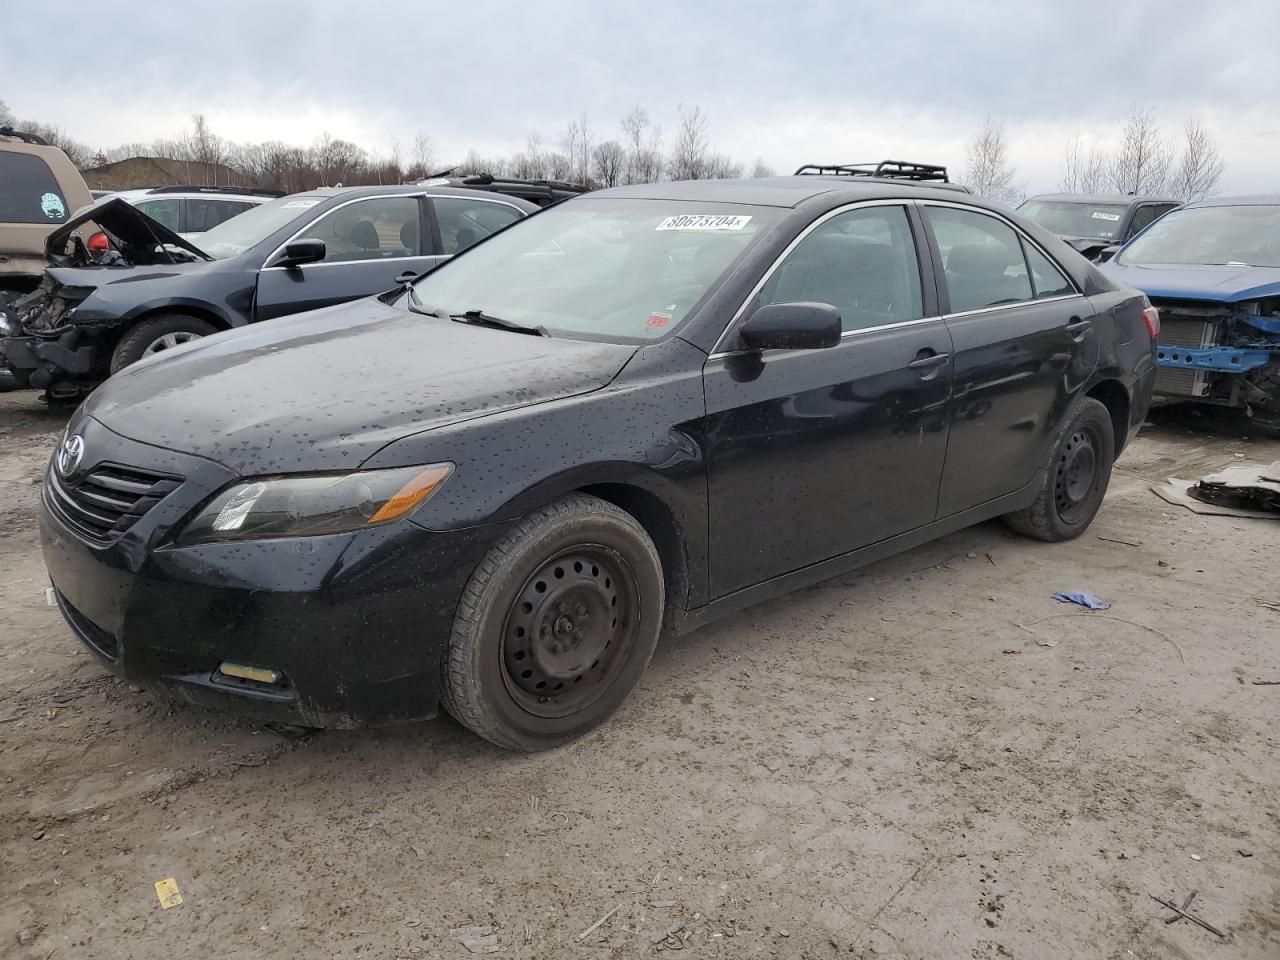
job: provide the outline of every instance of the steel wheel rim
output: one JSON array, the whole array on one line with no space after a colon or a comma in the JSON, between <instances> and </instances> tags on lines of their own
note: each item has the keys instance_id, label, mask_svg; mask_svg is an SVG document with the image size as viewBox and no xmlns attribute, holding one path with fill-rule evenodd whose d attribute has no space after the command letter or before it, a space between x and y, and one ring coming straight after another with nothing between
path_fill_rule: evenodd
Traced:
<instances>
[{"instance_id":1,"label":"steel wheel rim","mask_svg":"<svg viewBox=\"0 0 1280 960\"><path fill-rule=\"evenodd\" d=\"M1101 476L1100 439L1095 429L1087 425L1074 431L1067 440L1055 466L1054 494L1055 504L1059 517L1066 523L1076 523L1088 512L1092 497L1100 482Z\"/></svg>"},{"instance_id":2,"label":"steel wheel rim","mask_svg":"<svg viewBox=\"0 0 1280 960\"><path fill-rule=\"evenodd\" d=\"M632 567L619 552L602 544L572 546L544 562L525 582L511 604L503 625L501 658L504 683L510 695L527 713L546 718L562 718L583 710L604 695L624 668L638 627L639 589Z\"/></svg>"},{"instance_id":3,"label":"steel wheel rim","mask_svg":"<svg viewBox=\"0 0 1280 960\"><path fill-rule=\"evenodd\" d=\"M193 332L179 331L164 334L152 341L142 352L143 356L151 355L199 339L201 335Z\"/></svg>"}]
</instances>

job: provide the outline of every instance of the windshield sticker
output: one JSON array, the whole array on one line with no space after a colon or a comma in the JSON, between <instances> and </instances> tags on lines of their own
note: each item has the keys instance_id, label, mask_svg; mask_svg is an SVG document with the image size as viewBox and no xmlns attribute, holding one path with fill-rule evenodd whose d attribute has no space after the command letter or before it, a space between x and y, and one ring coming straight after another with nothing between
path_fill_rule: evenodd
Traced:
<instances>
[{"instance_id":1,"label":"windshield sticker","mask_svg":"<svg viewBox=\"0 0 1280 960\"><path fill-rule=\"evenodd\" d=\"M1121 218L1119 214L1115 214L1097 211L1096 211L1091 214L1093 219L1109 221L1114 222L1118 222Z\"/></svg>"},{"instance_id":2,"label":"windshield sticker","mask_svg":"<svg viewBox=\"0 0 1280 960\"><path fill-rule=\"evenodd\" d=\"M284 209L304 209L312 207L321 202L319 199L311 199L309 200L295 200L287 202L283 206Z\"/></svg>"},{"instance_id":3,"label":"windshield sticker","mask_svg":"<svg viewBox=\"0 0 1280 960\"><path fill-rule=\"evenodd\" d=\"M666 218L654 229L658 231L673 230L720 230L741 231L752 218L751 216L703 215L680 215Z\"/></svg>"},{"instance_id":4,"label":"windshield sticker","mask_svg":"<svg viewBox=\"0 0 1280 960\"><path fill-rule=\"evenodd\" d=\"M63 199L56 193L49 192L42 195L41 200L41 208L44 215L50 219L61 220L66 218L66 208Z\"/></svg>"},{"instance_id":5,"label":"windshield sticker","mask_svg":"<svg viewBox=\"0 0 1280 960\"><path fill-rule=\"evenodd\" d=\"M646 326L659 328L667 326L671 319L670 315L657 313L649 315L646 321Z\"/></svg>"}]
</instances>

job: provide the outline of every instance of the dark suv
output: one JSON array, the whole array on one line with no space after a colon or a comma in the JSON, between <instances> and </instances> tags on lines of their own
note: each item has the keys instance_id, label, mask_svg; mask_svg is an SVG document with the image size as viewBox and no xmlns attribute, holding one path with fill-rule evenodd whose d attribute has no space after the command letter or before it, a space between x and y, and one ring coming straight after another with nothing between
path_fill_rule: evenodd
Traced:
<instances>
[{"instance_id":1,"label":"dark suv","mask_svg":"<svg viewBox=\"0 0 1280 960\"><path fill-rule=\"evenodd\" d=\"M114 671L180 698L323 727L429 718L440 706L492 742L524 751L558 745L603 721L638 683L663 629L687 630L753 602L815 583L974 523L1003 515L1019 533L1053 542L1081 535L1101 506L1115 458L1146 416L1154 373L1154 314L1142 294L1113 282L1041 228L961 192L871 178L790 177L653 184L597 191L544 210L447 262L404 291L241 329L160 355L112 377L73 416L43 482L43 551L58 603L70 627Z\"/></svg>"},{"instance_id":2,"label":"dark suv","mask_svg":"<svg viewBox=\"0 0 1280 960\"><path fill-rule=\"evenodd\" d=\"M101 200L51 233L46 252L51 263L38 290L13 304L1 330L6 358L20 384L45 389L49 398L78 397L107 376L143 358L215 332L386 291L434 267L442 261L539 208L515 197L444 187L394 186L314 190L261 204L187 241L120 198ZM110 240L107 254L92 253L74 231L92 221Z\"/></svg>"},{"instance_id":3,"label":"dark suv","mask_svg":"<svg viewBox=\"0 0 1280 960\"><path fill-rule=\"evenodd\" d=\"M1070 194L1047 194L1030 198L1018 207L1019 213L1062 238L1068 244L1090 260L1104 261L1114 254L1119 247L1165 214L1180 206L1183 201L1166 197L1116 194L1096 195Z\"/></svg>"}]
</instances>

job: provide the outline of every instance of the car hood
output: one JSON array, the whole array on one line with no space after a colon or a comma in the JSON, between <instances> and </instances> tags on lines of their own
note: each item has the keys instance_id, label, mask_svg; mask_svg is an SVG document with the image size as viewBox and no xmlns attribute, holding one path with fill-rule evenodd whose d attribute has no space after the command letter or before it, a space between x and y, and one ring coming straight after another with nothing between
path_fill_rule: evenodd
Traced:
<instances>
[{"instance_id":1,"label":"car hood","mask_svg":"<svg viewBox=\"0 0 1280 960\"><path fill-rule=\"evenodd\" d=\"M596 390L610 382L636 351L634 346L544 338L464 324L404 311L373 298L233 330L154 356L113 376L86 400L84 412L127 438L211 459L243 475L355 468L389 442L453 423Z\"/></svg>"},{"instance_id":2,"label":"car hood","mask_svg":"<svg viewBox=\"0 0 1280 960\"><path fill-rule=\"evenodd\" d=\"M87 256L77 243L68 253L68 244L73 241L73 234L86 223L93 223L108 236L116 250L132 265L184 262L191 259L208 260L213 259L192 243L120 198L111 198L86 206L48 235L45 247L46 258L56 266L91 266ZM166 248L178 248L182 254Z\"/></svg>"},{"instance_id":3,"label":"car hood","mask_svg":"<svg viewBox=\"0 0 1280 960\"><path fill-rule=\"evenodd\" d=\"M1114 280L1135 288L1153 298L1188 299L1230 303L1280 296L1280 268L1227 265L1196 265L1152 266L1133 264L1119 264L1112 261L1098 267L1103 273Z\"/></svg>"}]
</instances>

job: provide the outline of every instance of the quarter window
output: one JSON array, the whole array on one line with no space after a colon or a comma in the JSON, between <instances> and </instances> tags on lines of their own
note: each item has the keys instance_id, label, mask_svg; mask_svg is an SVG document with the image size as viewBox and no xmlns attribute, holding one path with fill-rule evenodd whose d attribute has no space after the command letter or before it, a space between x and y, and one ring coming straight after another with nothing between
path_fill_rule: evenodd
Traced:
<instances>
[{"instance_id":1,"label":"quarter window","mask_svg":"<svg viewBox=\"0 0 1280 960\"><path fill-rule=\"evenodd\" d=\"M415 197L384 197L356 201L331 211L299 235L299 239L321 239L326 245L325 263L420 256L419 205Z\"/></svg>"},{"instance_id":2,"label":"quarter window","mask_svg":"<svg viewBox=\"0 0 1280 960\"><path fill-rule=\"evenodd\" d=\"M490 201L465 198L441 198L432 199L439 227L442 253L449 255L458 253L501 229L521 217L521 212L511 206Z\"/></svg>"},{"instance_id":3,"label":"quarter window","mask_svg":"<svg viewBox=\"0 0 1280 960\"><path fill-rule=\"evenodd\" d=\"M1035 299L1031 277L1018 235L1011 227L994 217L956 208L928 206L926 210L943 262L951 312L963 312Z\"/></svg>"},{"instance_id":4,"label":"quarter window","mask_svg":"<svg viewBox=\"0 0 1280 960\"><path fill-rule=\"evenodd\" d=\"M1037 249L1024 240L1023 245L1031 275L1035 298L1040 299L1074 294L1075 290L1071 283L1053 263Z\"/></svg>"},{"instance_id":5,"label":"quarter window","mask_svg":"<svg viewBox=\"0 0 1280 960\"><path fill-rule=\"evenodd\" d=\"M838 308L845 332L922 317L921 285L916 250L905 209L898 206L874 206L838 214L815 228L791 251L762 288L755 305L799 301L828 303Z\"/></svg>"}]
</instances>

